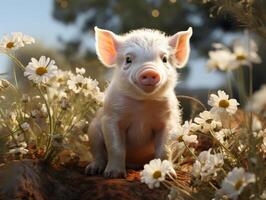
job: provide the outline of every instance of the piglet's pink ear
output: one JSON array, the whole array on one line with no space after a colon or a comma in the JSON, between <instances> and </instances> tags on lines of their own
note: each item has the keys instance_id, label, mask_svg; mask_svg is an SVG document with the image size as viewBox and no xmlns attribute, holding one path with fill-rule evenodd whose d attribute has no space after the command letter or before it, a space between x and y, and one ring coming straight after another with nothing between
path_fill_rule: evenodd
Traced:
<instances>
[{"instance_id":1,"label":"piglet's pink ear","mask_svg":"<svg viewBox=\"0 0 266 200\"><path fill-rule=\"evenodd\" d=\"M96 52L101 62L107 67L113 67L116 61L117 56L117 52L118 42L117 37L113 32L95 27L96 47Z\"/></svg>"},{"instance_id":2,"label":"piglet's pink ear","mask_svg":"<svg viewBox=\"0 0 266 200\"><path fill-rule=\"evenodd\" d=\"M178 32L174 35L169 38L169 45L174 48L174 54L178 68L180 68L184 67L187 62L189 56L190 50L190 39L192 35L192 29L191 27L186 31L184 31Z\"/></svg>"}]
</instances>

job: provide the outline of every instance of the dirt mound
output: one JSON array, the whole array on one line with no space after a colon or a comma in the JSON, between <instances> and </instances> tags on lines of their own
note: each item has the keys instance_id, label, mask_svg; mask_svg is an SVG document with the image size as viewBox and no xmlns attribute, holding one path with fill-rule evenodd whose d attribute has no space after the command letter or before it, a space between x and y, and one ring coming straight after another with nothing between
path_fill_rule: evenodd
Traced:
<instances>
[{"instance_id":1,"label":"dirt mound","mask_svg":"<svg viewBox=\"0 0 266 200\"><path fill-rule=\"evenodd\" d=\"M167 199L168 190L164 188L159 188L151 191L146 185L139 182L138 180L138 172L131 171L127 179L107 179L97 176L85 176L83 172L84 168L75 168L67 169L65 168L55 169L37 161L29 160L25 160L21 161L13 161L7 164L0 165L0 200L29 200L27 199L35 200L106 200L149 200L156 199L160 200Z\"/></svg>"}]
</instances>

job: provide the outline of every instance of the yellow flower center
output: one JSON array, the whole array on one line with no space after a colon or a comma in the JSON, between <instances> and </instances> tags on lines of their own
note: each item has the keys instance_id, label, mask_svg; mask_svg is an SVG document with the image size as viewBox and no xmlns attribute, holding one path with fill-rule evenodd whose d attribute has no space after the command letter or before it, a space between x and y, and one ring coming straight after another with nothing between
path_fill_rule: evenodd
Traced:
<instances>
[{"instance_id":1,"label":"yellow flower center","mask_svg":"<svg viewBox=\"0 0 266 200\"><path fill-rule=\"evenodd\" d=\"M60 83L62 83L64 81L63 78L58 78L57 82L58 81Z\"/></svg>"},{"instance_id":2,"label":"yellow flower center","mask_svg":"<svg viewBox=\"0 0 266 200\"><path fill-rule=\"evenodd\" d=\"M219 107L225 108L229 107L229 103L228 100L223 99L223 101L222 99L219 103Z\"/></svg>"},{"instance_id":3,"label":"yellow flower center","mask_svg":"<svg viewBox=\"0 0 266 200\"><path fill-rule=\"evenodd\" d=\"M158 170L153 173L153 177L154 179L158 179L162 176L161 171Z\"/></svg>"},{"instance_id":4,"label":"yellow flower center","mask_svg":"<svg viewBox=\"0 0 266 200\"><path fill-rule=\"evenodd\" d=\"M246 59L246 56L243 54L238 54L236 57L237 60L241 61Z\"/></svg>"},{"instance_id":5,"label":"yellow flower center","mask_svg":"<svg viewBox=\"0 0 266 200\"><path fill-rule=\"evenodd\" d=\"M41 76L48 72L47 68L45 67L38 67L36 70L36 74L40 76Z\"/></svg>"},{"instance_id":6,"label":"yellow flower center","mask_svg":"<svg viewBox=\"0 0 266 200\"><path fill-rule=\"evenodd\" d=\"M81 82L77 82L76 85L77 88L81 88L83 85L83 83Z\"/></svg>"},{"instance_id":7,"label":"yellow flower center","mask_svg":"<svg viewBox=\"0 0 266 200\"><path fill-rule=\"evenodd\" d=\"M14 43L13 42L9 42L6 44L6 48L12 49L14 47Z\"/></svg>"},{"instance_id":8,"label":"yellow flower center","mask_svg":"<svg viewBox=\"0 0 266 200\"><path fill-rule=\"evenodd\" d=\"M207 118L206 123L211 124L213 120L214 119L208 119Z\"/></svg>"},{"instance_id":9,"label":"yellow flower center","mask_svg":"<svg viewBox=\"0 0 266 200\"><path fill-rule=\"evenodd\" d=\"M234 186L236 190L239 190L243 184L243 181L242 180L238 180L235 184L235 186Z\"/></svg>"}]
</instances>

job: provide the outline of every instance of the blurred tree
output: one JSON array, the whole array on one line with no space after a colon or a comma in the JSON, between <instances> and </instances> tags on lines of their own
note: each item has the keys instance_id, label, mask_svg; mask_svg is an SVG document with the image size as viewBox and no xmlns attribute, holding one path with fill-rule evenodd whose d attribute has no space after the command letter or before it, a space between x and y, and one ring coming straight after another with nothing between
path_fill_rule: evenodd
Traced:
<instances>
[{"instance_id":1,"label":"blurred tree","mask_svg":"<svg viewBox=\"0 0 266 200\"><path fill-rule=\"evenodd\" d=\"M75 24L79 27L78 31L81 37L66 41L61 40L65 45L62 51L69 58L79 53L83 43L84 38L93 37L93 30L94 26L109 29L117 33L123 33L130 30L144 27L162 30L168 34L173 34L177 31L184 30L191 26L193 27L194 31L192 39L192 44L195 51L194 57L206 57L212 42L223 42L227 39L226 34L230 36L235 35L247 28L256 32L262 36L264 34L265 20L265 16L266 0L170 0L78 0L54 0L53 15L55 19L67 25L71 24ZM255 67L255 81L254 88L258 89L265 79L266 69ZM87 49L84 55L85 58L90 58L100 65L96 59L94 49ZM189 68L185 68L186 72L182 72L182 77L187 74ZM209 2L204 5L203 2Z\"/></svg>"},{"instance_id":2,"label":"blurred tree","mask_svg":"<svg viewBox=\"0 0 266 200\"><path fill-rule=\"evenodd\" d=\"M208 7L206 6L200 6L190 3L186 0L139 0L137 1L127 0L54 0L54 6L53 15L55 19L67 25L72 24L78 24L80 37L66 41L61 38L61 42L64 43L64 47L62 51L67 57L68 59L74 56L75 54L80 55L80 49L82 49L83 40L89 37L89 33L94 38L93 31L94 26L109 29L117 33L123 33L133 29L142 28L150 28L162 30L168 34L173 34L181 30L186 30L189 26L193 26L194 32L192 39L192 44L196 47L197 51L195 55L203 53L205 56L210 47L210 43L219 39L213 33L218 27L226 31L235 28L233 21L227 20L224 18L219 18L218 23L212 19L210 19L207 11ZM96 56L93 49L88 49L85 53L85 57L96 60ZM182 78L185 79L189 72L189 68L187 67L182 70Z\"/></svg>"},{"instance_id":3,"label":"blurred tree","mask_svg":"<svg viewBox=\"0 0 266 200\"><path fill-rule=\"evenodd\" d=\"M185 30L192 25L195 31L192 39L194 45L205 47L206 44L210 44L208 40L216 40L215 36L212 36L212 32L218 27L219 27L225 30L231 30L235 28L233 20L227 20L223 17L215 21L209 17L207 10L209 6L201 6L190 3L186 0L141 0L137 1L127 0L58 0L54 0L54 6L53 15L55 19L65 24L73 24L78 22L80 25L80 32L86 34L93 30L94 26L98 26L104 28L109 29L115 32L120 33L126 32L133 29L142 28L152 28L161 30L169 34L173 34L177 31L181 30ZM78 49L81 43L76 37L70 42L66 42L66 47L72 49L75 53L74 49Z\"/></svg>"}]
</instances>

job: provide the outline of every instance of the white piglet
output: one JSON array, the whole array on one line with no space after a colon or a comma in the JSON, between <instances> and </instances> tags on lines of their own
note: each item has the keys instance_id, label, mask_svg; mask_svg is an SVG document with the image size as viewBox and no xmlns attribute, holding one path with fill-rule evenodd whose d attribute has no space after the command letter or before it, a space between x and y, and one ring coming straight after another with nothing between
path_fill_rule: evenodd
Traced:
<instances>
[{"instance_id":1,"label":"white piglet","mask_svg":"<svg viewBox=\"0 0 266 200\"><path fill-rule=\"evenodd\" d=\"M174 35L169 37L160 31L148 29L143 29L135 30L123 35L117 35L110 31L101 29L95 27L96 37L96 46L97 54L101 62L107 67L114 67L114 73L110 84L105 94L104 104L91 124L89 130L90 146L93 157L93 161L86 167L86 174L99 174L104 173L105 177L113 178L126 176L126 167L142 166L153 158L167 159L166 143L170 134L176 130L181 121L181 115L179 107L179 103L175 95L174 89L177 82L177 77L176 68L182 68L187 62L190 51L190 46L189 42L192 34L192 27L185 31L178 32Z\"/></svg>"}]
</instances>

